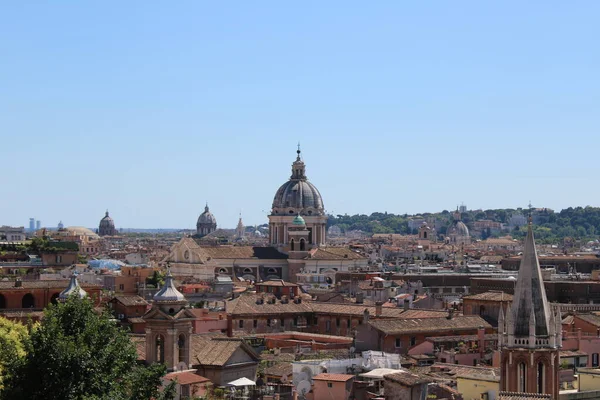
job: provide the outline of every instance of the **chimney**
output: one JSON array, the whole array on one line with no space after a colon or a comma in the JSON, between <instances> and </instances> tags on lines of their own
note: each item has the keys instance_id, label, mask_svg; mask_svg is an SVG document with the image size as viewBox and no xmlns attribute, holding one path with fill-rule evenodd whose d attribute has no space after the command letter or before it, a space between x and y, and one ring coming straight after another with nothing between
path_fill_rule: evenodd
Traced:
<instances>
[{"instance_id":1,"label":"chimney","mask_svg":"<svg viewBox=\"0 0 600 400\"><path fill-rule=\"evenodd\" d=\"M22 282L20 278L16 278L14 285L14 287L18 288L22 287Z\"/></svg>"},{"instance_id":2,"label":"chimney","mask_svg":"<svg viewBox=\"0 0 600 400\"><path fill-rule=\"evenodd\" d=\"M299 296L294 298L294 302L297 304L301 304L302 302L302 298Z\"/></svg>"},{"instance_id":3,"label":"chimney","mask_svg":"<svg viewBox=\"0 0 600 400\"><path fill-rule=\"evenodd\" d=\"M364 293L362 292L360 292L356 294L356 304L363 304L364 300Z\"/></svg>"},{"instance_id":4,"label":"chimney","mask_svg":"<svg viewBox=\"0 0 600 400\"><path fill-rule=\"evenodd\" d=\"M447 319L452 319L454 315L454 310L455 309L451 308L448 310L448 314Z\"/></svg>"},{"instance_id":5,"label":"chimney","mask_svg":"<svg viewBox=\"0 0 600 400\"><path fill-rule=\"evenodd\" d=\"M232 337L233 335L233 318L231 314L227 315L227 335L228 337Z\"/></svg>"},{"instance_id":6,"label":"chimney","mask_svg":"<svg viewBox=\"0 0 600 400\"><path fill-rule=\"evenodd\" d=\"M369 313L368 309L365 308L364 312L363 313L363 322L364 324L368 323L370 314Z\"/></svg>"},{"instance_id":7,"label":"chimney","mask_svg":"<svg viewBox=\"0 0 600 400\"><path fill-rule=\"evenodd\" d=\"M404 299L403 307L404 311L405 311L409 310L410 306L410 301L408 299Z\"/></svg>"},{"instance_id":8,"label":"chimney","mask_svg":"<svg viewBox=\"0 0 600 400\"><path fill-rule=\"evenodd\" d=\"M381 301L377 301L375 304L375 313L376 317L380 317L382 314L383 303Z\"/></svg>"},{"instance_id":9,"label":"chimney","mask_svg":"<svg viewBox=\"0 0 600 400\"><path fill-rule=\"evenodd\" d=\"M288 299L286 295L282 295L284 296L281 296L281 302L282 304L286 304L288 303Z\"/></svg>"}]
</instances>

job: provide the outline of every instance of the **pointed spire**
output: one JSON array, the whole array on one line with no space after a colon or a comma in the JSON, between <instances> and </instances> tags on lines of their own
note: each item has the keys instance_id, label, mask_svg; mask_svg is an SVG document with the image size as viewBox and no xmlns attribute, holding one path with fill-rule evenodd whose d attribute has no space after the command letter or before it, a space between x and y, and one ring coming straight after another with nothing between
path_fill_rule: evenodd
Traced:
<instances>
[{"instance_id":1,"label":"pointed spire","mask_svg":"<svg viewBox=\"0 0 600 400\"><path fill-rule=\"evenodd\" d=\"M205 208L205 212L209 212L209 207L207 202L206 201Z\"/></svg>"},{"instance_id":2,"label":"pointed spire","mask_svg":"<svg viewBox=\"0 0 600 400\"><path fill-rule=\"evenodd\" d=\"M531 220L528 225L528 230L518 275L512 307L515 322L513 335L522 337L530 335L530 322L533 321L534 325L534 334L537 336L548 336L549 332L549 323L551 310L547 300L545 289L537 255Z\"/></svg>"},{"instance_id":3,"label":"pointed spire","mask_svg":"<svg viewBox=\"0 0 600 400\"><path fill-rule=\"evenodd\" d=\"M301 161L301 156L300 158L301 151L300 146L300 142L298 142L297 149L297 157L296 161Z\"/></svg>"}]
</instances>

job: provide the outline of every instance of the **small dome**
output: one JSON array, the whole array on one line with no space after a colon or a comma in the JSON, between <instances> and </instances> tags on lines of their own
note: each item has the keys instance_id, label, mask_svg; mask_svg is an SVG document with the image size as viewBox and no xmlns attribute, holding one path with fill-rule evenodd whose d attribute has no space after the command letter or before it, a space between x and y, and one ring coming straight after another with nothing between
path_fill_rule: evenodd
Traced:
<instances>
[{"instance_id":1,"label":"small dome","mask_svg":"<svg viewBox=\"0 0 600 400\"><path fill-rule=\"evenodd\" d=\"M217 224L216 219L214 215L209 211L209 208L207 204L205 207L205 211L200 215L198 219L197 224Z\"/></svg>"},{"instance_id":2,"label":"small dome","mask_svg":"<svg viewBox=\"0 0 600 400\"><path fill-rule=\"evenodd\" d=\"M72 275L70 282L67 288L59 294L59 300L65 300L74 294L81 299L87 297L87 293L81 288L77 280L76 275Z\"/></svg>"},{"instance_id":3,"label":"small dome","mask_svg":"<svg viewBox=\"0 0 600 400\"><path fill-rule=\"evenodd\" d=\"M466 225L461 221L456 221L448 230L447 234L455 234L461 236L469 236L469 231Z\"/></svg>"},{"instance_id":4,"label":"small dome","mask_svg":"<svg viewBox=\"0 0 600 400\"><path fill-rule=\"evenodd\" d=\"M185 301L185 297L182 293L178 291L174 284L174 282L170 270L169 270L166 276L165 283L161 289L155 294L153 298L155 302L174 302Z\"/></svg>"},{"instance_id":5,"label":"small dome","mask_svg":"<svg viewBox=\"0 0 600 400\"><path fill-rule=\"evenodd\" d=\"M293 225L299 226L303 226L305 225L305 221L303 217L298 214L294 219L292 222Z\"/></svg>"}]
</instances>

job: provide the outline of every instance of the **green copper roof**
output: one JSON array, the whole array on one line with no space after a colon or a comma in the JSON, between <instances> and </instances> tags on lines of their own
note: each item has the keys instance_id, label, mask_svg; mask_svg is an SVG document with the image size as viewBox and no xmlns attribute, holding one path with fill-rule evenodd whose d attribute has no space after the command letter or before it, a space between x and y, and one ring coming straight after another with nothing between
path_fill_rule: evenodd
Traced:
<instances>
[{"instance_id":1,"label":"green copper roof","mask_svg":"<svg viewBox=\"0 0 600 400\"><path fill-rule=\"evenodd\" d=\"M294 219L292 222L293 225L305 225L305 221L301 215L300 217L299 213Z\"/></svg>"}]
</instances>

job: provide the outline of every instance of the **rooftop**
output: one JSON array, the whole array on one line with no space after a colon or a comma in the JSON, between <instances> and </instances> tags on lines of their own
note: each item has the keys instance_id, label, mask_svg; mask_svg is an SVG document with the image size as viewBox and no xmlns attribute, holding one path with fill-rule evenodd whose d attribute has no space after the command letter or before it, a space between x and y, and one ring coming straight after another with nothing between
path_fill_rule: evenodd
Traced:
<instances>
[{"instance_id":1,"label":"rooftop","mask_svg":"<svg viewBox=\"0 0 600 400\"><path fill-rule=\"evenodd\" d=\"M345 382L349 380L353 379L356 377L354 375L342 374L338 374L323 373L313 376L313 380L329 381L340 382Z\"/></svg>"},{"instance_id":2,"label":"rooftop","mask_svg":"<svg viewBox=\"0 0 600 400\"><path fill-rule=\"evenodd\" d=\"M369 324L377 330L389 335L396 335L415 332L428 333L451 330L472 330L480 327L487 328L491 328L491 325L478 316L467 315L469 316L457 316L450 319L446 318L427 318L376 320L370 321Z\"/></svg>"}]
</instances>

